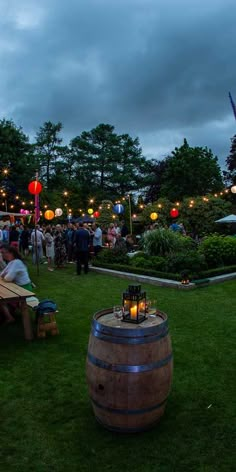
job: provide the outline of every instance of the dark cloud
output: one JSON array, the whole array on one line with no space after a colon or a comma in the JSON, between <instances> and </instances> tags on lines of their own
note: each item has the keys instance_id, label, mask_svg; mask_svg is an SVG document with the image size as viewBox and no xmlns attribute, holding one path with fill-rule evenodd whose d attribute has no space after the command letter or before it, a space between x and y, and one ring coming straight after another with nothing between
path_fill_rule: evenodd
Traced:
<instances>
[{"instance_id":1,"label":"dark cloud","mask_svg":"<svg viewBox=\"0 0 236 472\"><path fill-rule=\"evenodd\" d=\"M144 153L151 157L161 158L187 138L191 145L208 146L218 156L222 166L229 150L231 137L235 132L235 122L227 95L230 89L236 101L236 66L234 61L236 4L234 0L217 0L209 2L201 0L159 0L70 0L63 2L52 0L35 0L9 1L0 0L1 14L0 57L2 66L0 103L3 117L11 118L32 136L45 120L62 121L66 139L72 137L103 122L113 124L118 132L128 132L134 137L138 136Z\"/></svg>"}]
</instances>

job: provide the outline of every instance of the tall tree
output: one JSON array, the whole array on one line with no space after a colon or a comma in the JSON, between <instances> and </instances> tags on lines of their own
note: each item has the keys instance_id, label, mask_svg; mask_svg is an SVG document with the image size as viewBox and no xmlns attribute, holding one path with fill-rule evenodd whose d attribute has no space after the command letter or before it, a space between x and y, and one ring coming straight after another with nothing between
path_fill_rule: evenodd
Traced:
<instances>
[{"instance_id":1,"label":"tall tree","mask_svg":"<svg viewBox=\"0 0 236 472\"><path fill-rule=\"evenodd\" d=\"M164 173L166 170L169 158L170 157L165 157L162 161L158 161L154 159L148 161L149 170L148 174L149 176L146 194L145 197L145 203L152 203L156 201L160 196L161 186Z\"/></svg>"},{"instance_id":2,"label":"tall tree","mask_svg":"<svg viewBox=\"0 0 236 472\"><path fill-rule=\"evenodd\" d=\"M114 131L114 127L108 124L100 124L89 132L85 132L71 141L71 148L76 156L77 161L76 176L85 192L93 189L94 195L101 199L109 199L113 200L128 192L142 188L146 185L145 178L148 174L145 157L143 157L138 138L134 139L127 134L117 135Z\"/></svg>"},{"instance_id":3,"label":"tall tree","mask_svg":"<svg viewBox=\"0 0 236 472\"><path fill-rule=\"evenodd\" d=\"M39 174L42 181L45 182L46 188L49 190L52 186L52 177L55 175L57 162L61 159L61 146L62 138L59 137L59 133L61 132L62 128L62 124L59 122L55 124L49 121L48 121L41 127L36 135L35 149L35 153L39 169Z\"/></svg>"},{"instance_id":4,"label":"tall tree","mask_svg":"<svg viewBox=\"0 0 236 472\"><path fill-rule=\"evenodd\" d=\"M223 182L220 168L217 157L213 155L212 151L206 148L198 147L190 147L186 139L180 148L175 148L167 162L167 166L162 178L160 193L167 198L172 201L188 196L193 196L202 195L222 190L223 186Z\"/></svg>"},{"instance_id":5,"label":"tall tree","mask_svg":"<svg viewBox=\"0 0 236 472\"><path fill-rule=\"evenodd\" d=\"M115 162L112 163L111 173L109 177L109 184L111 195L113 192L113 198L117 198L117 196L121 196L128 193L137 191L145 188L147 183L147 178L149 174L149 167L146 160L142 155L142 150L138 138L134 139L127 134L118 135L118 145L116 148Z\"/></svg>"},{"instance_id":6,"label":"tall tree","mask_svg":"<svg viewBox=\"0 0 236 472\"><path fill-rule=\"evenodd\" d=\"M224 177L226 181L226 183L230 185L232 184L236 184L236 136L235 134L231 140L231 146L229 155L226 159L226 163L227 171L224 171Z\"/></svg>"},{"instance_id":7,"label":"tall tree","mask_svg":"<svg viewBox=\"0 0 236 472\"><path fill-rule=\"evenodd\" d=\"M16 126L13 121L3 119L0 122L0 168L1 172L0 179L0 185L5 192L6 190L8 202L14 203L14 198L18 193L22 196L28 196L28 184L34 175L36 167L31 146L28 138L24 133L21 128Z\"/></svg>"}]
</instances>

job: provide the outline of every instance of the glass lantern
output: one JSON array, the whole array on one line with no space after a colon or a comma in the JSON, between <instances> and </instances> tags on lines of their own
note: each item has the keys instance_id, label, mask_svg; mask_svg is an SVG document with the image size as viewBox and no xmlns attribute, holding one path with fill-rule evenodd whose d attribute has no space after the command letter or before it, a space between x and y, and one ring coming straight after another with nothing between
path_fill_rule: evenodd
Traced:
<instances>
[{"instance_id":1,"label":"glass lantern","mask_svg":"<svg viewBox=\"0 0 236 472\"><path fill-rule=\"evenodd\" d=\"M141 285L130 285L127 290L123 294L123 321L125 322L134 323L138 324L142 322L146 319L146 292L141 292Z\"/></svg>"}]
</instances>

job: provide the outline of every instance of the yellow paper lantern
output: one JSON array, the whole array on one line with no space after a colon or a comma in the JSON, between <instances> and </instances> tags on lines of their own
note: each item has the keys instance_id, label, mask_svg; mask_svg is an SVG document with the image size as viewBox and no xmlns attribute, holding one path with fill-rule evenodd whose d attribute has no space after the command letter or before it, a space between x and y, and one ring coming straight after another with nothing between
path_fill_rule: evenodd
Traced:
<instances>
[{"instance_id":1,"label":"yellow paper lantern","mask_svg":"<svg viewBox=\"0 0 236 472\"><path fill-rule=\"evenodd\" d=\"M154 221L158 218L158 214L156 212L152 212L150 215L151 220Z\"/></svg>"},{"instance_id":2,"label":"yellow paper lantern","mask_svg":"<svg viewBox=\"0 0 236 472\"><path fill-rule=\"evenodd\" d=\"M91 208L88 209L88 214L91 215L94 213L94 210Z\"/></svg>"},{"instance_id":3,"label":"yellow paper lantern","mask_svg":"<svg viewBox=\"0 0 236 472\"><path fill-rule=\"evenodd\" d=\"M235 185L231 187L231 192L234 194L236 194L236 185Z\"/></svg>"},{"instance_id":4,"label":"yellow paper lantern","mask_svg":"<svg viewBox=\"0 0 236 472\"><path fill-rule=\"evenodd\" d=\"M50 220L52 220L54 217L55 216L53 211L51 210L47 210L44 214L45 219Z\"/></svg>"}]
</instances>

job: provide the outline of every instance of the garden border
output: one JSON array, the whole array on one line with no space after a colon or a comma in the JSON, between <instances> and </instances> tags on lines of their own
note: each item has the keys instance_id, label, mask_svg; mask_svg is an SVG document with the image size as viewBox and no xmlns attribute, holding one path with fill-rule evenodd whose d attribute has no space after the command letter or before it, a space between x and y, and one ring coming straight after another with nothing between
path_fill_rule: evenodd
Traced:
<instances>
[{"instance_id":1,"label":"garden border","mask_svg":"<svg viewBox=\"0 0 236 472\"><path fill-rule=\"evenodd\" d=\"M212 284L220 283L225 281L232 280L236 279L236 272L227 274L219 275L220 276L211 277L206 280L199 281L200 283L191 282L188 284L182 284L181 282L168 279L165 279L132 273L113 270L95 266L93 266L89 269L95 272L100 273L106 274L117 277L130 279L139 282L144 283L148 283L152 285L165 286L178 289L189 290L198 288Z\"/></svg>"}]
</instances>

